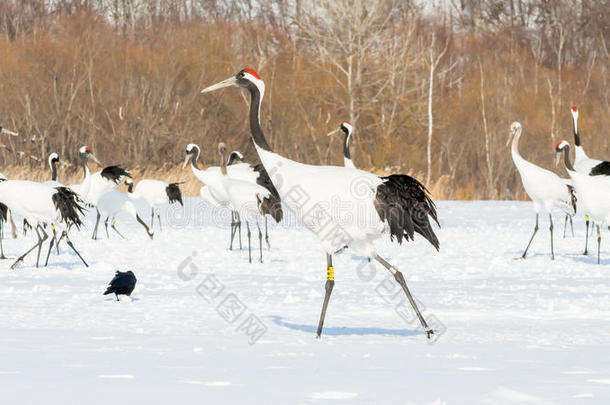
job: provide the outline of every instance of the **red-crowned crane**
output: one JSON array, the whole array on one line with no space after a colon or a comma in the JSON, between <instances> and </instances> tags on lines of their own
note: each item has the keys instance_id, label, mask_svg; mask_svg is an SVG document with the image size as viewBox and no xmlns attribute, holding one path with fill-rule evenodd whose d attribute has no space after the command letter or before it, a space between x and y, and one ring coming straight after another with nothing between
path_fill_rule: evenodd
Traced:
<instances>
[{"instance_id":1,"label":"red-crowned crane","mask_svg":"<svg viewBox=\"0 0 610 405\"><path fill-rule=\"evenodd\" d=\"M232 178L228 174L226 162L226 155L227 151L225 143L219 143L218 148L220 156L221 179L221 183L227 194L231 207L238 213L240 218L244 218L247 228L248 244L249 262L252 263L251 250L251 233L249 225L251 221L255 222L258 230L259 244L259 260L262 264L262 234L258 220L258 216L265 216L262 207L262 202L271 195L269 190L253 182Z\"/></svg>"},{"instance_id":2,"label":"red-crowned crane","mask_svg":"<svg viewBox=\"0 0 610 405\"><path fill-rule=\"evenodd\" d=\"M265 137L260 122L260 108L265 89L264 81L253 69L244 69L228 79L204 89L203 93L231 86L247 89L250 95L250 107L249 120L252 139L261 161L283 202L308 229L315 233L321 243L327 257L325 295L316 336L321 335L328 304L334 284L334 269L332 263L332 254L338 249L347 246L359 253L374 258L392 273L395 279L402 288L417 315L428 338L434 333L425 320L408 288L402 273L394 266L378 255L373 242L384 234L387 228L400 244L404 240L413 239L415 231L423 236L438 250L440 244L430 225L429 216L437 221L436 208L425 187L418 180L406 175L394 175L383 177L363 171L344 167L307 165L286 158L273 152Z\"/></svg>"},{"instance_id":3,"label":"red-crowned crane","mask_svg":"<svg viewBox=\"0 0 610 405\"><path fill-rule=\"evenodd\" d=\"M121 212L125 212L139 223L145 230L148 236L153 240L154 233L138 215L135 205L131 199L127 194L114 190L110 190L101 196L98 200L97 207L98 217L103 216L105 219L104 223L107 236L109 239L108 226L108 221L111 220L111 227L121 238L125 237L115 228L115 217ZM94 236L97 237L97 232Z\"/></svg>"},{"instance_id":4,"label":"red-crowned crane","mask_svg":"<svg viewBox=\"0 0 610 405\"><path fill-rule=\"evenodd\" d=\"M576 170L570 161L569 154L570 144L565 141L561 141L556 146L556 153L564 152L564 162L566 169L572 180L579 199L579 206L583 208L595 222L597 230L598 252L598 265L600 262L601 234L600 229L601 224L610 224L610 162L606 161L601 161L597 165L592 167L588 173L582 173Z\"/></svg>"},{"instance_id":5,"label":"red-crowned crane","mask_svg":"<svg viewBox=\"0 0 610 405\"><path fill-rule=\"evenodd\" d=\"M167 183L159 180L151 179L140 179L135 187L132 179L126 179L125 184L128 188L128 195L134 199L143 199L151 208L151 222L150 229L153 230L154 224L154 215L157 215L160 230L162 230L160 215L158 205L165 204L179 203L183 207L182 194L179 185L181 183Z\"/></svg>"},{"instance_id":6,"label":"red-crowned crane","mask_svg":"<svg viewBox=\"0 0 610 405\"><path fill-rule=\"evenodd\" d=\"M554 260L553 228L552 211L554 207L558 207L568 215L574 215L576 211L576 198L574 193L574 189L571 185L567 184L556 174L546 169L540 167L524 159L520 154L518 148L519 141L522 134L522 125L518 122L513 122L510 127L510 133L507 145L512 141L511 152L513 161L519 173L524 188L533 203L536 214L536 222L534 231L522 256L525 259L529 248L539 228L539 215L541 210L545 210L548 213L550 222L551 250L552 259Z\"/></svg>"},{"instance_id":7,"label":"red-crowned crane","mask_svg":"<svg viewBox=\"0 0 610 405\"><path fill-rule=\"evenodd\" d=\"M227 166L227 172L229 177L234 179L246 181L266 188L270 193L262 202L261 208L265 215L270 215L276 222L280 222L283 216L280 198L263 165L259 164L253 166L247 163L239 162ZM199 147L195 144L188 144L186 150L186 155L183 167L184 168L190 163L193 173L205 186L201 188L200 193L203 198L209 201L216 206L221 206L230 207L230 203L229 198L221 182L222 175L220 166L213 166L203 170L199 169L198 164L198 160L200 153ZM236 227L240 224L238 215L234 213L232 218L231 237L231 249ZM266 237L268 245L268 235Z\"/></svg>"},{"instance_id":8,"label":"red-crowned crane","mask_svg":"<svg viewBox=\"0 0 610 405\"><path fill-rule=\"evenodd\" d=\"M573 132L575 147L575 157L573 166L576 171L583 174L589 174L592 168L598 165L602 162L601 160L589 158L582 147L580 135L578 129L578 122L579 112L577 107L573 106L571 109L571 113L573 122ZM588 213L584 211L586 222L586 237L584 255L588 255L588 243L590 220Z\"/></svg>"},{"instance_id":9,"label":"red-crowned crane","mask_svg":"<svg viewBox=\"0 0 610 405\"><path fill-rule=\"evenodd\" d=\"M14 269L29 253L38 248L36 265L38 268L42 243L47 240L48 236L43 227L44 223L51 223L63 230L72 225L79 227L82 223L80 217L82 213L82 208L77 194L68 188L64 187L58 187L54 188L37 182L17 180L7 180L0 183L0 202L8 207L11 211L24 217L35 230L39 241L15 261L11 267ZM66 232L64 234L68 244L87 267L87 264L73 245ZM54 234L52 241L56 239Z\"/></svg>"}]
</instances>

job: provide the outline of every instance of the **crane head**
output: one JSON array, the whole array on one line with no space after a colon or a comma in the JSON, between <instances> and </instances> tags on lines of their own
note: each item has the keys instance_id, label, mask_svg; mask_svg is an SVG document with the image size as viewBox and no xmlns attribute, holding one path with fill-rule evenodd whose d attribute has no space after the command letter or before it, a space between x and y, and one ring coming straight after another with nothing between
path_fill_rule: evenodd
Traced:
<instances>
[{"instance_id":1,"label":"crane head","mask_svg":"<svg viewBox=\"0 0 610 405\"><path fill-rule=\"evenodd\" d=\"M258 89L262 97L264 92L265 86L263 81L257 72L250 68L243 69L234 76L228 78L220 82L205 88L200 92L205 93L227 87L233 86L235 87L248 88L250 89L254 87Z\"/></svg>"},{"instance_id":2,"label":"crane head","mask_svg":"<svg viewBox=\"0 0 610 405\"><path fill-rule=\"evenodd\" d=\"M99 165L101 165L100 161L97 158L92 152L90 148L87 146L82 146L79 150L79 154L83 157L88 159L92 159L94 161Z\"/></svg>"},{"instance_id":3,"label":"crane head","mask_svg":"<svg viewBox=\"0 0 610 405\"><path fill-rule=\"evenodd\" d=\"M569 152L570 145L567 141L563 140L561 141L560 141L555 145L556 157L555 161L555 165L558 166L561 158L561 154L563 150L567 149Z\"/></svg>"},{"instance_id":4,"label":"crane head","mask_svg":"<svg viewBox=\"0 0 610 405\"><path fill-rule=\"evenodd\" d=\"M573 106L571 109L571 113L574 120L577 120L578 118L578 110L576 106Z\"/></svg>"},{"instance_id":5,"label":"crane head","mask_svg":"<svg viewBox=\"0 0 610 405\"><path fill-rule=\"evenodd\" d=\"M195 162L198 158L199 154L199 149L198 145L194 144L188 144L186 148L186 155L185 160L183 166L183 170L187 165L192 158Z\"/></svg>"},{"instance_id":6,"label":"crane head","mask_svg":"<svg viewBox=\"0 0 610 405\"><path fill-rule=\"evenodd\" d=\"M508 146L515 135L520 134L522 127L520 123L516 121L512 123L511 122L509 136L506 145Z\"/></svg>"},{"instance_id":7,"label":"crane head","mask_svg":"<svg viewBox=\"0 0 610 405\"><path fill-rule=\"evenodd\" d=\"M225 143L224 142L220 142L218 145L218 151L221 155L225 155L227 151L227 147Z\"/></svg>"}]
</instances>

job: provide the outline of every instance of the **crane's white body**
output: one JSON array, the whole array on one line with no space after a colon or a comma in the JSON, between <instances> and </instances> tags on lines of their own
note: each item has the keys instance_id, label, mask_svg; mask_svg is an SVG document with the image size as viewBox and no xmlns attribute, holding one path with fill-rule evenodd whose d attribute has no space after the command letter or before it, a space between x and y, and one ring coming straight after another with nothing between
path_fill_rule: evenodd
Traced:
<instances>
[{"instance_id":1,"label":"crane's white body","mask_svg":"<svg viewBox=\"0 0 610 405\"><path fill-rule=\"evenodd\" d=\"M192 161L191 168L193 173L201 182L205 184L200 190L201 197L207 200L215 206L230 206L230 199L223 184L222 175L221 170L219 166L213 166L203 170L197 168ZM228 177L233 179L240 180L255 184L259 175L248 163L238 163L227 166ZM197 145L189 145L187 148L192 147Z\"/></svg>"},{"instance_id":2,"label":"crane's white body","mask_svg":"<svg viewBox=\"0 0 610 405\"><path fill-rule=\"evenodd\" d=\"M259 208L259 204L262 200L270 195L270 192L265 188L257 184L244 180L231 178L228 175L221 178L222 185L227 196L230 206L239 213L241 218L245 218L248 221L256 221L261 214Z\"/></svg>"},{"instance_id":3,"label":"crane's white body","mask_svg":"<svg viewBox=\"0 0 610 405\"><path fill-rule=\"evenodd\" d=\"M599 225L606 224L610 224L610 176L604 175L590 176L590 175L568 170L570 176L577 193L579 206L585 212Z\"/></svg>"},{"instance_id":4,"label":"crane's white body","mask_svg":"<svg viewBox=\"0 0 610 405\"><path fill-rule=\"evenodd\" d=\"M132 193L129 193L129 196L135 199L143 199L150 207L155 207L159 205L169 203L169 199L166 190L169 185L168 183L158 180L152 179L142 179L135 185Z\"/></svg>"},{"instance_id":5,"label":"crane's white body","mask_svg":"<svg viewBox=\"0 0 610 405\"><path fill-rule=\"evenodd\" d=\"M131 216L135 220L137 220L137 210L133 202L128 195L116 190L111 190L102 195L98 200L97 208L102 216L114 218L118 214L121 212L125 212Z\"/></svg>"},{"instance_id":6,"label":"crane's white body","mask_svg":"<svg viewBox=\"0 0 610 405\"><path fill-rule=\"evenodd\" d=\"M25 218L32 227L42 223L51 222L62 229L65 229L65 224L61 221L61 217L52 200L52 196L57 192L57 190L44 184L36 182L24 180L8 180L0 182L0 202L4 203L12 212Z\"/></svg>"},{"instance_id":7,"label":"crane's white body","mask_svg":"<svg viewBox=\"0 0 610 405\"><path fill-rule=\"evenodd\" d=\"M553 207L557 207L569 215L574 215L575 211L571 205L571 197L565 181L556 174L548 170L533 164L522 157L518 150L518 145L521 134L521 130L519 125L519 129L512 141L511 154L515 165L520 175L524 189L532 201L537 214L542 209L551 214Z\"/></svg>"},{"instance_id":8,"label":"crane's white body","mask_svg":"<svg viewBox=\"0 0 610 405\"><path fill-rule=\"evenodd\" d=\"M89 181L90 182L89 189L86 195L82 198L86 203L97 206L101 197L115 188L118 185L112 181L105 178L101 175L101 170L92 174Z\"/></svg>"},{"instance_id":9,"label":"crane's white body","mask_svg":"<svg viewBox=\"0 0 610 405\"><path fill-rule=\"evenodd\" d=\"M267 171L274 174L271 178L283 202L308 229L317 235L326 253L330 254L346 246L361 254L369 257L377 254L373 243L388 227L380 218L374 204L377 187L383 182L379 176L361 170L335 166L317 166L298 163L257 146L257 151Z\"/></svg>"},{"instance_id":10,"label":"crane's white body","mask_svg":"<svg viewBox=\"0 0 610 405\"><path fill-rule=\"evenodd\" d=\"M91 184L91 174L89 168L85 165L84 169L85 171L85 177L81 183L72 184L67 186L72 190L79 195L80 199L84 201L89 192Z\"/></svg>"}]
</instances>

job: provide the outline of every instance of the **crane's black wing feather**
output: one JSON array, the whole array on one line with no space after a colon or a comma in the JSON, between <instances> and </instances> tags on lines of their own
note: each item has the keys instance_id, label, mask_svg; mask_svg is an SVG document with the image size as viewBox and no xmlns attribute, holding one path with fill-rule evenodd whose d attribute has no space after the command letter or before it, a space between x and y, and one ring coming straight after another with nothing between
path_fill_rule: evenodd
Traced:
<instances>
[{"instance_id":1,"label":"crane's black wing feather","mask_svg":"<svg viewBox=\"0 0 610 405\"><path fill-rule=\"evenodd\" d=\"M102 169L101 176L117 184L121 181L124 176L131 177L130 173L126 170L118 166L109 166Z\"/></svg>"},{"instance_id":2,"label":"crane's black wing feather","mask_svg":"<svg viewBox=\"0 0 610 405\"><path fill-rule=\"evenodd\" d=\"M183 203L181 191L179 187L179 183L170 183L166 188L166 193L168 197L170 203L179 202L182 207Z\"/></svg>"},{"instance_id":3,"label":"crane's black wing feather","mask_svg":"<svg viewBox=\"0 0 610 405\"><path fill-rule=\"evenodd\" d=\"M279 223L283 217L283 212L281 204L281 199L277 190L273 184L267 172L262 163L258 163L253 168L255 172L259 173L257 180L257 184L265 188L270 192L270 196L266 197L261 203L261 210L263 214L272 216L275 221Z\"/></svg>"},{"instance_id":4,"label":"crane's black wing feather","mask_svg":"<svg viewBox=\"0 0 610 405\"><path fill-rule=\"evenodd\" d=\"M74 191L66 187L56 187L57 192L52 195L52 200L56 209L59 211L61 219L66 225L73 225L79 228L83 224L80 217L83 213L84 208L80 204L82 201Z\"/></svg>"},{"instance_id":5,"label":"crane's black wing feather","mask_svg":"<svg viewBox=\"0 0 610 405\"><path fill-rule=\"evenodd\" d=\"M438 219L435 205L424 185L415 179L407 175L391 175L386 177L381 177L383 182L377 188L375 204L376 209L382 221L386 221L390 228L391 240L396 237L400 245L403 239L414 240L414 233L418 233L430 242L438 251L440 244L431 226L429 219L430 217L440 226Z\"/></svg>"},{"instance_id":6,"label":"crane's black wing feather","mask_svg":"<svg viewBox=\"0 0 610 405\"><path fill-rule=\"evenodd\" d=\"M604 161L592 168L590 175L593 176L603 175L610 176L610 162L606 161Z\"/></svg>"}]
</instances>

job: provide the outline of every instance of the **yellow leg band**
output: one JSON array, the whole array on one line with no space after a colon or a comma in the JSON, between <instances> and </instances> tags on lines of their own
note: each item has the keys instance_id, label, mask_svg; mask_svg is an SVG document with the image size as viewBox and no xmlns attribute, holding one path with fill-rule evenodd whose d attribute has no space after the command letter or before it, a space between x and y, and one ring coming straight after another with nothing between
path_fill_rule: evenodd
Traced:
<instances>
[{"instance_id":1,"label":"yellow leg band","mask_svg":"<svg viewBox=\"0 0 610 405\"><path fill-rule=\"evenodd\" d=\"M585 215L586 222L587 221L591 220L590 219L588 215Z\"/></svg>"},{"instance_id":2,"label":"yellow leg band","mask_svg":"<svg viewBox=\"0 0 610 405\"><path fill-rule=\"evenodd\" d=\"M327 268L327 280L332 281L334 281L334 268L332 266Z\"/></svg>"}]
</instances>

